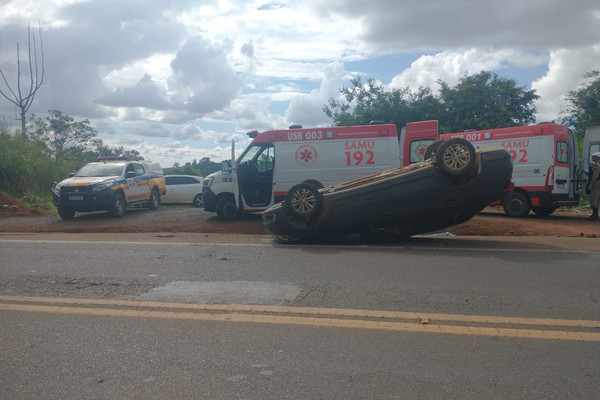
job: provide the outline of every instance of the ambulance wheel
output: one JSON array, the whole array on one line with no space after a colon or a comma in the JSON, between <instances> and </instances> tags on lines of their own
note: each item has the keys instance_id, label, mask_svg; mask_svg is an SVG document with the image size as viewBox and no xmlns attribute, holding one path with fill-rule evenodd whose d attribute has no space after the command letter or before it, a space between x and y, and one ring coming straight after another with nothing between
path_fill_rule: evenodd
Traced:
<instances>
[{"instance_id":1,"label":"ambulance wheel","mask_svg":"<svg viewBox=\"0 0 600 400\"><path fill-rule=\"evenodd\" d=\"M532 211L538 216L542 217L546 217L550 215L556 211L557 207L548 207L532 206Z\"/></svg>"},{"instance_id":2,"label":"ambulance wheel","mask_svg":"<svg viewBox=\"0 0 600 400\"><path fill-rule=\"evenodd\" d=\"M63 219L68 220L73 218L75 214L75 211L72 209L64 207L58 207L58 212L59 216Z\"/></svg>"},{"instance_id":3,"label":"ambulance wheel","mask_svg":"<svg viewBox=\"0 0 600 400\"><path fill-rule=\"evenodd\" d=\"M514 192L506 196L502 201L502 206L506 214L511 217L515 217L519 218L526 217L531 209L531 203L527 195L521 192Z\"/></svg>"},{"instance_id":4,"label":"ambulance wheel","mask_svg":"<svg viewBox=\"0 0 600 400\"><path fill-rule=\"evenodd\" d=\"M202 195L203 194L197 194L194 198L192 202L192 206L197 208L201 208L203 206Z\"/></svg>"},{"instance_id":5,"label":"ambulance wheel","mask_svg":"<svg viewBox=\"0 0 600 400\"><path fill-rule=\"evenodd\" d=\"M117 193L114 197L113 203L110 211L113 217L117 218L121 217L125 214L126 204L124 197L121 194Z\"/></svg>"},{"instance_id":6,"label":"ambulance wheel","mask_svg":"<svg viewBox=\"0 0 600 400\"><path fill-rule=\"evenodd\" d=\"M474 146L466 140L461 138L454 138L443 142L435 152L436 165L442 172L452 176L456 176L467 175L474 169L476 161L476 152Z\"/></svg>"},{"instance_id":7,"label":"ambulance wheel","mask_svg":"<svg viewBox=\"0 0 600 400\"><path fill-rule=\"evenodd\" d=\"M216 211L217 215L221 220L226 221L232 221L236 220L240 218L241 214L236 205L233 196L226 196L218 200L216 204Z\"/></svg>"},{"instance_id":8,"label":"ambulance wheel","mask_svg":"<svg viewBox=\"0 0 600 400\"><path fill-rule=\"evenodd\" d=\"M322 197L320 193L316 187L307 183L300 183L291 188L286 195L285 204L287 211L295 217L305 219L314 216L318 211L321 205Z\"/></svg>"},{"instance_id":9,"label":"ambulance wheel","mask_svg":"<svg viewBox=\"0 0 600 400\"><path fill-rule=\"evenodd\" d=\"M424 160L428 160L430 158L435 155L436 152L444 141L445 140L439 140L435 141L430 145L427 148L424 155Z\"/></svg>"}]
</instances>

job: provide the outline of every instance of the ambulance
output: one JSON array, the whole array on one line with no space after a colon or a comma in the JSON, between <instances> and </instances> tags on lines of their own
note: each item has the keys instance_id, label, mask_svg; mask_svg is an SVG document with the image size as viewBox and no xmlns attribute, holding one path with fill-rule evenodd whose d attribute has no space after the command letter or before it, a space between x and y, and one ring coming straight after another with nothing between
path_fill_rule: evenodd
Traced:
<instances>
[{"instance_id":1,"label":"ambulance","mask_svg":"<svg viewBox=\"0 0 600 400\"><path fill-rule=\"evenodd\" d=\"M564 125L551 123L533 125L443 134L439 135L439 139L463 138L471 142L477 147L502 147L510 153L513 164L513 172L514 190L500 202L506 214L512 217L524 217L531 211L540 216L547 216L553 213L557 208L565 206L575 206L579 204L578 179L578 168L579 162L576 135Z\"/></svg>"},{"instance_id":2,"label":"ambulance","mask_svg":"<svg viewBox=\"0 0 600 400\"><path fill-rule=\"evenodd\" d=\"M590 193L587 186L589 181L593 174L592 168L593 164L592 157L591 155L596 152L600 151L600 125L586 128L584 139L584 143L582 161L582 172L583 176L582 183L582 192L585 199L589 198Z\"/></svg>"},{"instance_id":3,"label":"ambulance","mask_svg":"<svg viewBox=\"0 0 600 400\"><path fill-rule=\"evenodd\" d=\"M225 220L234 220L245 214L262 212L277 203L285 199L290 188L300 183L308 183L318 188L349 181L401 165L398 141L398 133L395 125L374 123L370 125L317 128L303 128L299 126L292 126L286 130L272 130L259 133L255 131L248 133L252 140L236 161L234 156L235 148L232 142L232 161L223 161L221 170L206 177L203 182L203 206L206 211L216 212L219 218Z\"/></svg>"}]
</instances>

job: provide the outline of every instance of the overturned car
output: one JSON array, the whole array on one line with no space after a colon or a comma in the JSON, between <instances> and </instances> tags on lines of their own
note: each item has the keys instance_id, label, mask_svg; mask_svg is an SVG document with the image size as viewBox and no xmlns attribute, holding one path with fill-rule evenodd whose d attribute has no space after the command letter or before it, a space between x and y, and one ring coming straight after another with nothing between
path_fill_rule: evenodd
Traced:
<instances>
[{"instance_id":1,"label":"overturned car","mask_svg":"<svg viewBox=\"0 0 600 400\"><path fill-rule=\"evenodd\" d=\"M455 138L445 141L434 142L427 150L425 161L405 167L391 169L359 179L320 189L308 183L301 183L291 188L284 201L275 205L262 213L263 225L280 241L289 241L313 239L336 234L355 233L365 233L377 230L390 230L404 237L438 230L467 221L488 205L510 193L512 189L512 162L508 152L500 148L475 149L471 143L463 139Z\"/></svg>"}]
</instances>

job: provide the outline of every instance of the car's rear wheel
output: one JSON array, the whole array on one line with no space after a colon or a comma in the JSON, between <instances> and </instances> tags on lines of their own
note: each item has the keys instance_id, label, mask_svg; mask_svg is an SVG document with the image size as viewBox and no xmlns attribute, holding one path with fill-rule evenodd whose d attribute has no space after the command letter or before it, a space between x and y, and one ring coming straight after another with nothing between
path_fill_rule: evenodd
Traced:
<instances>
[{"instance_id":1,"label":"car's rear wheel","mask_svg":"<svg viewBox=\"0 0 600 400\"><path fill-rule=\"evenodd\" d=\"M125 200L123 196L123 195L116 193L118 194L115 194L111 210L110 211L113 217L117 218L121 217L125 214L126 204Z\"/></svg>"},{"instance_id":2,"label":"car's rear wheel","mask_svg":"<svg viewBox=\"0 0 600 400\"><path fill-rule=\"evenodd\" d=\"M157 210L160 204L160 195L157 189L155 188L154 188L151 193L150 198L148 204L148 208L151 210Z\"/></svg>"},{"instance_id":3,"label":"car's rear wheel","mask_svg":"<svg viewBox=\"0 0 600 400\"><path fill-rule=\"evenodd\" d=\"M195 196L192 202L192 206L198 208L202 207L203 204L202 199L202 194L199 194Z\"/></svg>"},{"instance_id":4,"label":"car's rear wheel","mask_svg":"<svg viewBox=\"0 0 600 400\"><path fill-rule=\"evenodd\" d=\"M457 176L466 175L474 169L476 162L476 152L474 146L467 140L460 138L454 138L443 142L435 152L436 164L441 171L452 176Z\"/></svg>"},{"instance_id":5,"label":"car's rear wheel","mask_svg":"<svg viewBox=\"0 0 600 400\"><path fill-rule=\"evenodd\" d=\"M66 220L71 219L74 217L75 213L76 212L72 209L65 207L58 207L58 213L61 218Z\"/></svg>"},{"instance_id":6,"label":"car's rear wheel","mask_svg":"<svg viewBox=\"0 0 600 400\"><path fill-rule=\"evenodd\" d=\"M216 211L217 215L221 220L226 221L232 221L240 218L241 214L240 210L236 206L234 198L231 196L227 196L218 200L216 204Z\"/></svg>"},{"instance_id":7,"label":"car's rear wheel","mask_svg":"<svg viewBox=\"0 0 600 400\"><path fill-rule=\"evenodd\" d=\"M506 214L511 217L518 217L516 218L524 217L528 215L531 208L531 204L530 200L526 194L519 192L514 192L506 196L502 201L502 206Z\"/></svg>"},{"instance_id":8,"label":"car's rear wheel","mask_svg":"<svg viewBox=\"0 0 600 400\"><path fill-rule=\"evenodd\" d=\"M307 183L301 183L292 187L286 195L285 205L289 213L298 218L309 218L315 215L318 211L321 205L322 197L320 193L316 187Z\"/></svg>"}]
</instances>

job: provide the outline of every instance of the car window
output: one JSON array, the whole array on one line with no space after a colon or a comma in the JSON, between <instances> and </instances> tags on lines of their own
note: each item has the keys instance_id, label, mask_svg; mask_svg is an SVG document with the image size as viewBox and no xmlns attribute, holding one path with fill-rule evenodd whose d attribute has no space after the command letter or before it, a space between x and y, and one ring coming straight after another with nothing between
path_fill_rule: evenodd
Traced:
<instances>
[{"instance_id":1,"label":"car window","mask_svg":"<svg viewBox=\"0 0 600 400\"><path fill-rule=\"evenodd\" d=\"M140 176L145 174L145 171L142 165L140 164L134 164L133 163L136 174L136 175Z\"/></svg>"},{"instance_id":2,"label":"car window","mask_svg":"<svg viewBox=\"0 0 600 400\"><path fill-rule=\"evenodd\" d=\"M121 174L123 168L123 164L87 164L78 171L74 176L81 177L96 177L113 176L117 176Z\"/></svg>"}]
</instances>

